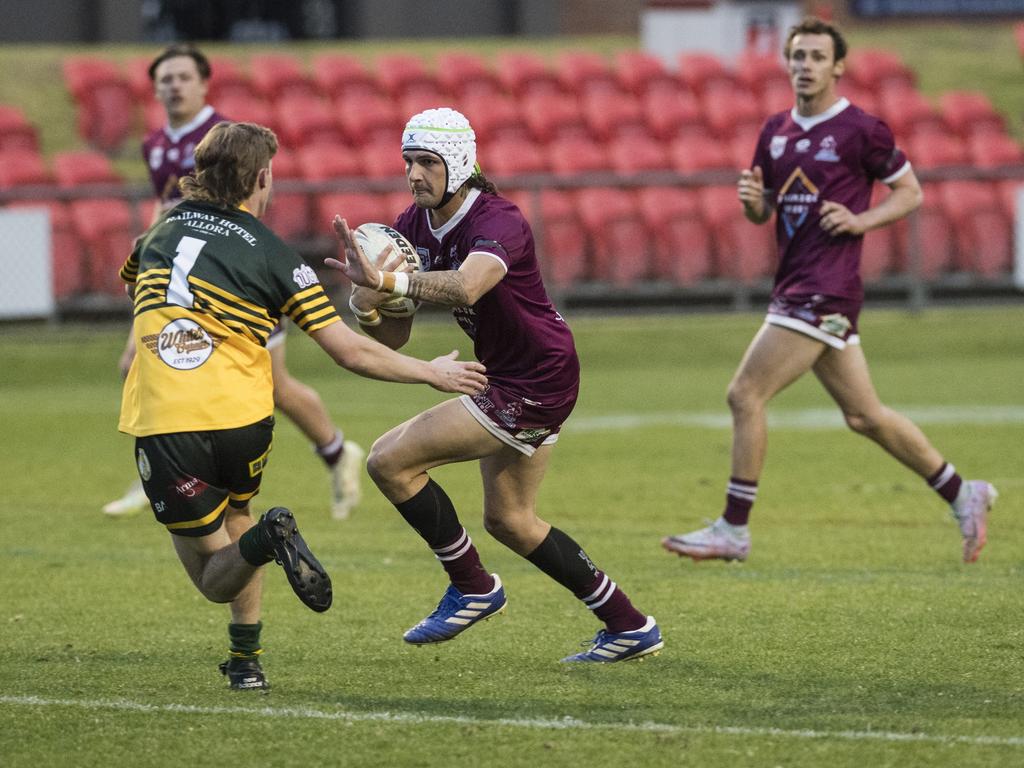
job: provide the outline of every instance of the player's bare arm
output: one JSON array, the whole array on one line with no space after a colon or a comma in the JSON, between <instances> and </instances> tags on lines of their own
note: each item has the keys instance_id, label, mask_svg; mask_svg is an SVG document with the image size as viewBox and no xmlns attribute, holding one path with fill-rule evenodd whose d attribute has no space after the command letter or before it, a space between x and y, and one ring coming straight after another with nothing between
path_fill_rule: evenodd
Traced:
<instances>
[{"instance_id":1,"label":"player's bare arm","mask_svg":"<svg viewBox=\"0 0 1024 768\"><path fill-rule=\"evenodd\" d=\"M334 323L311 334L312 338L341 366L364 377L402 383L425 383L443 392L467 394L478 394L488 385L484 366L477 361L456 361L459 352L455 351L427 362L401 354L371 339L356 333L342 323Z\"/></svg>"},{"instance_id":2,"label":"player's bare arm","mask_svg":"<svg viewBox=\"0 0 1024 768\"><path fill-rule=\"evenodd\" d=\"M774 206L764 185L763 175L761 167L756 165L753 169L743 170L737 183L737 195L743 206L746 218L754 223L761 224L768 220L774 211Z\"/></svg>"},{"instance_id":3,"label":"player's bare arm","mask_svg":"<svg viewBox=\"0 0 1024 768\"><path fill-rule=\"evenodd\" d=\"M491 256L479 253L470 255L457 271L452 270L411 274L407 294L412 299L448 306L471 306L498 283L504 275L503 265Z\"/></svg>"},{"instance_id":4,"label":"player's bare arm","mask_svg":"<svg viewBox=\"0 0 1024 768\"><path fill-rule=\"evenodd\" d=\"M824 201L820 208L820 226L832 236L847 235L861 235L868 231L881 227L905 217L919 206L924 198L919 182L911 169L890 184L891 193L877 205L859 214L855 214L842 204L832 201Z\"/></svg>"}]
</instances>

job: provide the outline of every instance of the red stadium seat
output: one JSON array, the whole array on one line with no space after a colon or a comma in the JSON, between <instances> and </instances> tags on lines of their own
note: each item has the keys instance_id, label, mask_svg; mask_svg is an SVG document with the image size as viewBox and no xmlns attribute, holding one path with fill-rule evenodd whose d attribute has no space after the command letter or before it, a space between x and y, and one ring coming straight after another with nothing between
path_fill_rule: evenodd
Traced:
<instances>
[{"instance_id":1,"label":"red stadium seat","mask_svg":"<svg viewBox=\"0 0 1024 768\"><path fill-rule=\"evenodd\" d=\"M948 133L947 129L938 110L934 108L924 95L917 91L903 87L886 89L880 92L877 106L881 117L890 127L897 137L902 137L917 133L929 132L934 133Z\"/></svg>"},{"instance_id":2,"label":"red stadium seat","mask_svg":"<svg viewBox=\"0 0 1024 768\"><path fill-rule=\"evenodd\" d=\"M279 149L272 160L272 168L275 182L273 196L263 221L280 237L287 240L305 237L310 232L311 208L309 196L303 192L287 190L288 183L302 178L302 172L297 159L294 154L286 149Z\"/></svg>"},{"instance_id":3,"label":"red stadium seat","mask_svg":"<svg viewBox=\"0 0 1024 768\"><path fill-rule=\"evenodd\" d=\"M794 97L791 87L788 82L781 82L777 80L771 80L761 88L758 103L763 118L784 111L790 110L794 105Z\"/></svg>"},{"instance_id":4,"label":"red stadium seat","mask_svg":"<svg viewBox=\"0 0 1024 768\"><path fill-rule=\"evenodd\" d=\"M939 99L941 113L945 123L962 137L966 138L975 133L988 135L1005 133L1005 122L995 109L986 95L977 91L950 91L942 94Z\"/></svg>"},{"instance_id":5,"label":"red stadium seat","mask_svg":"<svg viewBox=\"0 0 1024 768\"><path fill-rule=\"evenodd\" d=\"M128 81L115 64L104 59L88 56L73 56L65 58L62 66L65 82L78 108L77 123L79 135L97 147L107 151L116 149L130 134L134 126L135 104L133 93Z\"/></svg>"},{"instance_id":6,"label":"red stadium seat","mask_svg":"<svg viewBox=\"0 0 1024 768\"><path fill-rule=\"evenodd\" d=\"M742 214L734 186L713 186L701 188L698 193L702 215L711 233L715 248L715 276L749 282L771 275L775 264L777 252L772 224L756 225L748 221Z\"/></svg>"},{"instance_id":7,"label":"red stadium seat","mask_svg":"<svg viewBox=\"0 0 1024 768\"><path fill-rule=\"evenodd\" d=\"M396 53L380 54L376 60L377 79L385 91L393 98L399 98L411 87L415 85L427 85L436 86L436 80L433 74L428 70L421 57L413 54Z\"/></svg>"},{"instance_id":8,"label":"red stadium seat","mask_svg":"<svg viewBox=\"0 0 1024 768\"><path fill-rule=\"evenodd\" d=\"M563 90L571 94L582 94L593 91L618 91L618 87L613 73L605 57L595 52L579 50L569 50L558 54L555 60L555 73Z\"/></svg>"},{"instance_id":9,"label":"red stadium seat","mask_svg":"<svg viewBox=\"0 0 1024 768\"><path fill-rule=\"evenodd\" d=\"M403 128L408 117L400 114L394 102L379 93L358 93L335 101L335 110L350 141L356 145L372 142L379 138L387 138L396 143L400 142Z\"/></svg>"},{"instance_id":10,"label":"red stadium seat","mask_svg":"<svg viewBox=\"0 0 1024 768\"><path fill-rule=\"evenodd\" d=\"M670 144L669 153L673 168L679 172L685 174L714 169L736 169L736 165L729 151L727 143L720 140L696 136L677 139Z\"/></svg>"},{"instance_id":11,"label":"red stadium seat","mask_svg":"<svg viewBox=\"0 0 1024 768\"><path fill-rule=\"evenodd\" d=\"M65 189L72 189L94 184L119 184L122 180L115 170L111 162L107 156L101 153L89 151L55 153L53 160L54 175L58 186Z\"/></svg>"},{"instance_id":12,"label":"red stadium seat","mask_svg":"<svg viewBox=\"0 0 1024 768\"><path fill-rule=\"evenodd\" d=\"M468 96L477 97L491 97L500 95L503 89L495 73L480 55L463 51L450 51L440 53L437 58L437 82L443 90L455 97L464 98Z\"/></svg>"},{"instance_id":13,"label":"red stadium seat","mask_svg":"<svg viewBox=\"0 0 1024 768\"><path fill-rule=\"evenodd\" d=\"M522 116L533 139L541 143L547 143L556 137L573 136L588 136L589 132L577 101L554 93L535 92L527 95L520 102Z\"/></svg>"},{"instance_id":14,"label":"red stadium seat","mask_svg":"<svg viewBox=\"0 0 1024 768\"><path fill-rule=\"evenodd\" d=\"M878 96L872 91L860 88L854 85L849 81L844 78L840 80L838 88L839 94L849 100L853 105L858 107L864 111L874 115L879 115L880 111L878 105ZM793 98L791 93L790 97L791 107Z\"/></svg>"},{"instance_id":15,"label":"red stadium seat","mask_svg":"<svg viewBox=\"0 0 1024 768\"><path fill-rule=\"evenodd\" d=\"M295 149L294 153L303 179L307 181L329 181L335 179L356 177L362 173L363 167L358 155L345 145L312 144Z\"/></svg>"},{"instance_id":16,"label":"red stadium seat","mask_svg":"<svg viewBox=\"0 0 1024 768\"><path fill-rule=\"evenodd\" d=\"M305 93L283 96L274 105L277 129L282 143L287 147L295 149L313 144L343 145L346 140L346 133L334 108L328 101Z\"/></svg>"},{"instance_id":17,"label":"red stadium seat","mask_svg":"<svg viewBox=\"0 0 1024 768\"><path fill-rule=\"evenodd\" d=\"M882 49L860 48L851 51L847 57L846 76L857 86L872 92L894 85L901 85L912 89L916 86L913 72L905 65L897 54Z\"/></svg>"},{"instance_id":18,"label":"red stadium seat","mask_svg":"<svg viewBox=\"0 0 1024 768\"><path fill-rule=\"evenodd\" d=\"M21 149L14 149L0 153L0 189L4 189L32 185L45 185L52 184L54 179L41 155L35 152Z\"/></svg>"},{"instance_id":19,"label":"red stadium seat","mask_svg":"<svg viewBox=\"0 0 1024 768\"><path fill-rule=\"evenodd\" d=\"M654 277L682 285L689 285L710 276L712 264L712 246L710 234L700 215L697 192L693 190L674 187L645 187L637 190L638 209L643 220L652 237L652 271Z\"/></svg>"},{"instance_id":20,"label":"red stadium seat","mask_svg":"<svg viewBox=\"0 0 1024 768\"><path fill-rule=\"evenodd\" d=\"M136 56L125 61L125 76L137 103L144 104L154 97L154 85L148 73L153 57L149 56L140 57Z\"/></svg>"},{"instance_id":21,"label":"red stadium seat","mask_svg":"<svg viewBox=\"0 0 1024 768\"><path fill-rule=\"evenodd\" d=\"M75 231L67 203L55 200L21 200L8 203L6 208L44 208L49 212L51 231L51 251L54 297L60 301L88 291L84 265L84 250L82 242Z\"/></svg>"},{"instance_id":22,"label":"red stadium seat","mask_svg":"<svg viewBox=\"0 0 1024 768\"><path fill-rule=\"evenodd\" d=\"M384 195L372 193L342 193L325 193L316 197L314 208L314 224L313 229L315 233L332 235L333 231L332 222L335 215L339 215L346 219L349 226L354 229L364 223L373 222L388 224L393 223L394 217L391 213Z\"/></svg>"},{"instance_id":23,"label":"red stadium seat","mask_svg":"<svg viewBox=\"0 0 1024 768\"><path fill-rule=\"evenodd\" d=\"M913 135L907 144L909 157L914 166L920 169L928 169L968 164L969 160L967 149L964 143L953 135L933 134Z\"/></svg>"},{"instance_id":24,"label":"red stadium seat","mask_svg":"<svg viewBox=\"0 0 1024 768\"><path fill-rule=\"evenodd\" d=\"M576 197L579 217L585 229L592 251L595 278L625 287L650 276L650 260L651 244L649 234L638 211L635 195L632 191L619 188L590 187L579 190Z\"/></svg>"},{"instance_id":25,"label":"red stadium seat","mask_svg":"<svg viewBox=\"0 0 1024 768\"><path fill-rule=\"evenodd\" d=\"M673 91L652 90L644 96L642 103L646 123L649 130L656 137L666 141L686 135L709 135L709 130L704 121L703 112L697 99L687 90L681 88Z\"/></svg>"},{"instance_id":26,"label":"red stadium seat","mask_svg":"<svg viewBox=\"0 0 1024 768\"><path fill-rule=\"evenodd\" d=\"M410 117L426 110L451 104L451 98L446 95L438 83L434 81L426 81L410 84L398 100L400 114L403 116L403 124Z\"/></svg>"},{"instance_id":27,"label":"red stadium seat","mask_svg":"<svg viewBox=\"0 0 1024 768\"><path fill-rule=\"evenodd\" d=\"M770 87L784 89L790 93L790 101L792 101L792 92L788 73L780 54L767 54L748 49L743 52L737 60L734 71L736 80L748 90L753 93L761 96L766 88Z\"/></svg>"},{"instance_id":28,"label":"red stadium seat","mask_svg":"<svg viewBox=\"0 0 1024 768\"><path fill-rule=\"evenodd\" d=\"M222 98L240 96L238 97L258 98L262 96L247 73L243 70L235 59L224 56L211 56L209 59L211 67L211 74L208 93L208 101L213 104L219 104Z\"/></svg>"},{"instance_id":29,"label":"red stadium seat","mask_svg":"<svg viewBox=\"0 0 1024 768\"><path fill-rule=\"evenodd\" d=\"M933 279L951 268L954 259L955 243L952 224L943 207L937 184L927 182L922 185L924 192L924 201L921 207L908 217L893 224L896 237L896 265L899 271L915 274L924 279Z\"/></svg>"},{"instance_id":30,"label":"red stadium seat","mask_svg":"<svg viewBox=\"0 0 1024 768\"><path fill-rule=\"evenodd\" d=\"M617 172L623 174L634 174L646 171L671 171L671 165L667 149L664 143L646 136L622 135L613 139L606 144L612 167Z\"/></svg>"},{"instance_id":31,"label":"red stadium seat","mask_svg":"<svg viewBox=\"0 0 1024 768\"><path fill-rule=\"evenodd\" d=\"M239 122L254 122L271 128L277 132L279 128L275 112L270 103L260 98L247 96L237 93L236 94L222 97L217 103L216 107L217 111L228 119ZM161 106L160 115L164 114ZM161 126L165 120L161 120Z\"/></svg>"},{"instance_id":32,"label":"red stadium seat","mask_svg":"<svg viewBox=\"0 0 1024 768\"><path fill-rule=\"evenodd\" d=\"M478 142L485 143L492 140L512 138L525 139L529 138L529 131L522 118L519 107L513 98L503 94L498 94L490 96L478 94L467 94L455 102L457 107L469 120L475 132Z\"/></svg>"},{"instance_id":33,"label":"red stadium seat","mask_svg":"<svg viewBox=\"0 0 1024 768\"><path fill-rule=\"evenodd\" d=\"M346 95L377 93L380 88L375 77L359 58L353 55L338 53L321 53L312 58L312 78L320 92L333 98L340 98Z\"/></svg>"},{"instance_id":34,"label":"red stadium seat","mask_svg":"<svg viewBox=\"0 0 1024 768\"><path fill-rule=\"evenodd\" d=\"M512 137L495 139L482 146L479 151L479 158L484 174L497 180L504 177L536 173L547 173L550 169L547 153L536 143L526 139Z\"/></svg>"},{"instance_id":35,"label":"red stadium seat","mask_svg":"<svg viewBox=\"0 0 1024 768\"><path fill-rule=\"evenodd\" d=\"M365 177L372 179L404 179L405 169L401 151L400 135L376 140L363 145L358 151L359 158Z\"/></svg>"},{"instance_id":36,"label":"red stadium seat","mask_svg":"<svg viewBox=\"0 0 1024 768\"><path fill-rule=\"evenodd\" d=\"M580 138L560 138L551 142L547 147L550 168L556 176L567 177L588 173L609 171L611 166L611 160L607 151L604 147L591 140Z\"/></svg>"},{"instance_id":37,"label":"red stadium seat","mask_svg":"<svg viewBox=\"0 0 1024 768\"><path fill-rule=\"evenodd\" d=\"M712 131L712 135L724 138L732 137L738 131L750 128L760 129L766 117L752 93L738 87L733 90L720 89L712 93L706 94L702 101L705 120Z\"/></svg>"},{"instance_id":38,"label":"red stadium seat","mask_svg":"<svg viewBox=\"0 0 1024 768\"><path fill-rule=\"evenodd\" d=\"M861 276L865 283L870 283L876 281L885 275L892 269L895 259L896 238L893 228L889 226L885 226L871 230L865 234L863 239L860 269ZM870 205L875 206L886 196L889 191L884 185L875 184Z\"/></svg>"},{"instance_id":39,"label":"red stadium seat","mask_svg":"<svg viewBox=\"0 0 1024 768\"><path fill-rule=\"evenodd\" d=\"M1013 139L1007 135L999 134L990 136L974 135L969 138L967 143L968 151L971 161L976 165L983 168L996 168L1024 164L1024 149Z\"/></svg>"},{"instance_id":40,"label":"red stadium seat","mask_svg":"<svg viewBox=\"0 0 1024 768\"><path fill-rule=\"evenodd\" d=\"M540 194L540 208L542 212L538 220L529 198L524 201L522 195L511 198L527 216L537 239L536 245L546 281L556 290L563 290L580 281L593 278L588 260L587 244L572 195L565 191L545 189Z\"/></svg>"},{"instance_id":41,"label":"red stadium seat","mask_svg":"<svg viewBox=\"0 0 1024 768\"><path fill-rule=\"evenodd\" d=\"M296 57L282 53L266 53L264 54L254 54L250 59L250 69L252 81L258 93L262 94L264 98L274 101L286 97L301 95L313 96L318 94L319 90L313 78L307 74L304 66Z\"/></svg>"},{"instance_id":42,"label":"red stadium seat","mask_svg":"<svg viewBox=\"0 0 1024 768\"><path fill-rule=\"evenodd\" d=\"M953 264L954 268L985 277L993 277L1009 271L1013 247L1011 221L1005 217L1001 209L997 188L992 183L975 181L949 181L941 184L939 192L945 213L953 223L956 248Z\"/></svg>"},{"instance_id":43,"label":"red stadium seat","mask_svg":"<svg viewBox=\"0 0 1024 768\"><path fill-rule=\"evenodd\" d=\"M527 93L561 93L561 88L558 79L545 60L536 54L520 51L506 51L498 54L496 60L496 74L507 92L520 98Z\"/></svg>"},{"instance_id":44,"label":"red stadium seat","mask_svg":"<svg viewBox=\"0 0 1024 768\"><path fill-rule=\"evenodd\" d=\"M124 285L119 276L119 270L131 252L135 239L143 229L129 203L120 198L75 200L70 203L70 213L77 234L84 244L85 256L85 270L84 283L94 292L117 296L124 295Z\"/></svg>"},{"instance_id":45,"label":"red stadium seat","mask_svg":"<svg viewBox=\"0 0 1024 768\"><path fill-rule=\"evenodd\" d=\"M36 129L28 120L21 109L14 106L0 104L0 152L8 150L23 150L33 152L39 152L39 141Z\"/></svg>"},{"instance_id":46,"label":"red stadium seat","mask_svg":"<svg viewBox=\"0 0 1024 768\"><path fill-rule=\"evenodd\" d=\"M722 88L730 91L737 81L735 77L722 60L713 54L696 52L688 52L678 55L677 60L679 68L678 77L694 94L702 95L708 91L715 91Z\"/></svg>"},{"instance_id":47,"label":"red stadium seat","mask_svg":"<svg viewBox=\"0 0 1024 768\"><path fill-rule=\"evenodd\" d=\"M385 209L389 214L389 219L383 223L393 224L397 217L412 205L413 203L410 193L406 190L402 190L384 194L385 205Z\"/></svg>"},{"instance_id":48,"label":"red stadium seat","mask_svg":"<svg viewBox=\"0 0 1024 768\"><path fill-rule=\"evenodd\" d=\"M644 112L640 101L630 93L610 88L605 90L591 90L582 97L582 115L591 135L601 141L607 141L618 135L627 134L644 136L648 134Z\"/></svg>"},{"instance_id":49,"label":"red stadium seat","mask_svg":"<svg viewBox=\"0 0 1024 768\"><path fill-rule=\"evenodd\" d=\"M613 71L620 88L639 97L651 91L676 91L679 87L679 83L673 73L669 72L663 61L655 55L639 50L630 50L617 53L613 66Z\"/></svg>"}]
</instances>

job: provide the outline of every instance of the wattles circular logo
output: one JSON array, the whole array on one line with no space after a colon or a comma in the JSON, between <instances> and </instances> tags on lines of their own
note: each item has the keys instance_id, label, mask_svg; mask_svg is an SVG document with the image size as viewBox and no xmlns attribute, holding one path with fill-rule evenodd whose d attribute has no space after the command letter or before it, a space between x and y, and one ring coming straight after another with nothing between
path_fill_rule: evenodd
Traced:
<instances>
[{"instance_id":1,"label":"wattles circular logo","mask_svg":"<svg viewBox=\"0 0 1024 768\"><path fill-rule=\"evenodd\" d=\"M180 318L167 324L159 333L156 352L165 364L178 370L190 370L201 366L211 355L214 348L214 343L207 331L194 321L186 318Z\"/></svg>"},{"instance_id":2,"label":"wattles circular logo","mask_svg":"<svg viewBox=\"0 0 1024 768\"><path fill-rule=\"evenodd\" d=\"M137 465L140 476L143 481L148 482L151 477L151 466L148 457L142 448L140 448L137 453Z\"/></svg>"}]
</instances>

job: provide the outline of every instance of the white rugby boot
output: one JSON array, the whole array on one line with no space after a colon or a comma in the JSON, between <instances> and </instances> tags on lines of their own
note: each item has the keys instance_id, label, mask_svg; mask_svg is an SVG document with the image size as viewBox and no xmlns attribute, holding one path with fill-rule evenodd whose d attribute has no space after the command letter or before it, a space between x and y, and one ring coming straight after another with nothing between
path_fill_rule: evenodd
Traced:
<instances>
[{"instance_id":1,"label":"white rugby boot","mask_svg":"<svg viewBox=\"0 0 1024 768\"><path fill-rule=\"evenodd\" d=\"M751 543L748 526L733 526L720 517L710 526L690 533L667 537L662 540L662 546L668 551L681 556L689 557L695 560L716 559L745 561L749 555Z\"/></svg>"},{"instance_id":2,"label":"white rugby boot","mask_svg":"<svg viewBox=\"0 0 1024 768\"><path fill-rule=\"evenodd\" d=\"M976 561L987 540L987 517L999 494L989 482L978 480L963 481L957 497L950 506L953 516L957 520L962 536L964 563L972 563Z\"/></svg>"}]
</instances>

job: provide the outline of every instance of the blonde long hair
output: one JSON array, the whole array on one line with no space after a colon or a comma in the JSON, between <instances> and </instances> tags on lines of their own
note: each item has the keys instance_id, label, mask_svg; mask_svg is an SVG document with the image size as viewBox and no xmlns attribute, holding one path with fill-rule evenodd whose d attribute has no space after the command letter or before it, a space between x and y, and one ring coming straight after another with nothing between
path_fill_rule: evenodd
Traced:
<instances>
[{"instance_id":1,"label":"blonde long hair","mask_svg":"<svg viewBox=\"0 0 1024 768\"><path fill-rule=\"evenodd\" d=\"M269 128L253 123L239 123L224 121L213 126L195 149L195 174L181 178L179 185L185 199L213 203L222 207L236 207L249 197L255 188L260 170L267 167L278 148L276 136Z\"/></svg>"}]
</instances>

